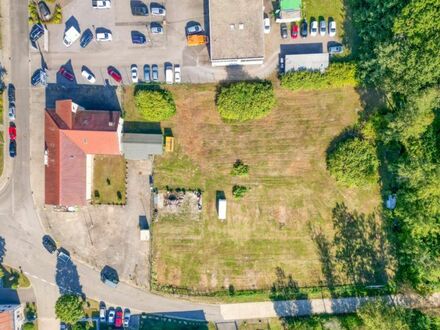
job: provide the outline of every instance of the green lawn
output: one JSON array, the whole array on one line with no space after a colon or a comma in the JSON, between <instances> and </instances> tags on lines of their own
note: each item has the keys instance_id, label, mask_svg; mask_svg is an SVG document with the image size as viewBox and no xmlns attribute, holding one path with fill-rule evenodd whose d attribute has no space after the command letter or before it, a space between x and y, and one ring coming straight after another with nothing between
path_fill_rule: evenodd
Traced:
<instances>
[{"instance_id":1,"label":"green lawn","mask_svg":"<svg viewBox=\"0 0 440 330\"><path fill-rule=\"evenodd\" d=\"M321 16L327 21L331 17L337 22L338 34L339 36L343 35L343 27L344 11L343 0L303 0L302 5L302 16L307 19L308 23L313 18L319 21Z\"/></svg>"},{"instance_id":2,"label":"green lawn","mask_svg":"<svg viewBox=\"0 0 440 330\"><path fill-rule=\"evenodd\" d=\"M93 179L92 202L98 204L125 204L126 200L126 188L125 184L126 174L126 164L123 156L100 156L96 155L94 160Z\"/></svg>"},{"instance_id":3,"label":"green lawn","mask_svg":"<svg viewBox=\"0 0 440 330\"><path fill-rule=\"evenodd\" d=\"M30 287L30 282L28 278L21 272L20 271L5 265L0 265L0 269L3 274L3 286L6 288L18 289L19 288L25 288Z\"/></svg>"},{"instance_id":4,"label":"green lawn","mask_svg":"<svg viewBox=\"0 0 440 330\"><path fill-rule=\"evenodd\" d=\"M315 92L292 92L276 88L278 106L266 119L228 126L222 122L214 106L215 85L169 86L177 104L177 113L171 121L162 123L162 127L170 127L176 139L175 153L168 153L155 159L155 183L162 192L167 187L193 189L200 188L203 192L203 211L195 217L184 207L178 215L166 215L159 212L159 221L152 225L153 245L153 286L162 290L169 286L191 289L193 293L226 290L232 285L234 290L251 289L269 289L277 278L276 268L280 267L285 275L302 287L318 285L327 280L314 231L318 227L330 241L333 233L332 212L337 202L345 201L350 210L369 213L380 206L379 186L360 189L348 189L338 185L326 170L325 155L329 143L348 126L355 123L361 106L358 94L353 88L338 89ZM217 219L215 202L217 191L223 191L228 202L227 221L222 222ZM237 158L249 165L249 175L245 177L233 177L229 174ZM249 187L250 191L240 200L232 199L232 187L237 184ZM349 283L343 273L336 284ZM335 266L335 273L342 269ZM266 292L262 297L269 298Z\"/></svg>"}]
</instances>

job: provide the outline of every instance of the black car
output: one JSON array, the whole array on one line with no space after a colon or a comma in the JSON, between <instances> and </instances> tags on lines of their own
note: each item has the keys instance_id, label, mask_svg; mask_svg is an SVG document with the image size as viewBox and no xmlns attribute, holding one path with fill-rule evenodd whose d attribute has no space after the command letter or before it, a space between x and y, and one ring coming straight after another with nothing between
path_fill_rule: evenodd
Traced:
<instances>
[{"instance_id":1,"label":"black car","mask_svg":"<svg viewBox=\"0 0 440 330\"><path fill-rule=\"evenodd\" d=\"M16 156L16 142L15 140L11 140L9 144L9 154L11 158L12 156L12 158Z\"/></svg>"},{"instance_id":2,"label":"black car","mask_svg":"<svg viewBox=\"0 0 440 330\"><path fill-rule=\"evenodd\" d=\"M44 33L44 29L43 25L39 23L34 25L33 26L30 32L29 36L31 41L34 42L40 38Z\"/></svg>"},{"instance_id":3,"label":"black car","mask_svg":"<svg viewBox=\"0 0 440 330\"><path fill-rule=\"evenodd\" d=\"M308 25L306 21L307 20L303 20L301 23L300 28L300 35L302 38L306 38L308 34Z\"/></svg>"},{"instance_id":4,"label":"black car","mask_svg":"<svg viewBox=\"0 0 440 330\"><path fill-rule=\"evenodd\" d=\"M149 14L148 10L148 6L140 1L133 1L131 5L132 14L135 16L148 16Z\"/></svg>"},{"instance_id":5,"label":"black car","mask_svg":"<svg viewBox=\"0 0 440 330\"><path fill-rule=\"evenodd\" d=\"M45 235L44 237L43 235L42 243L45 248L49 253L53 254L57 249L56 243L55 242L49 235Z\"/></svg>"},{"instance_id":6,"label":"black car","mask_svg":"<svg viewBox=\"0 0 440 330\"><path fill-rule=\"evenodd\" d=\"M51 18L51 15L50 10L46 3L44 1L40 1L38 4L38 8L40 13L40 15L42 19L47 20Z\"/></svg>"},{"instance_id":7,"label":"black car","mask_svg":"<svg viewBox=\"0 0 440 330\"><path fill-rule=\"evenodd\" d=\"M107 285L114 288L115 287L116 287L119 282L119 278L117 272L114 268L107 266L106 266L102 269L101 274L101 281Z\"/></svg>"},{"instance_id":8,"label":"black car","mask_svg":"<svg viewBox=\"0 0 440 330\"><path fill-rule=\"evenodd\" d=\"M281 23L280 27L281 37L284 39L288 38L288 28L286 23Z\"/></svg>"},{"instance_id":9,"label":"black car","mask_svg":"<svg viewBox=\"0 0 440 330\"><path fill-rule=\"evenodd\" d=\"M138 31L131 31L131 35L132 43L135 44L144 44L146 43L146 39L145 35Z\"/></svg>"},{"instance_id":10,"label":"black car","mask_svg":"<svg viewBox=\"0 0 440 330\"><path fill-rule=\"evenodd\" d=\"M80 40L80 45L83 49L84 48L93 40L93 34L91 30L89 29L88 29L83 32L83 33Z\"/></svg>"},{"instance_id":11,"label":"black car","mask_svg":"<svg viewBox=\"0 0 440 330\"><path fill-rule=\"evenodd\" d=\"M8 101L11 102L15 102L15 86L11 83L9 83L8 86Z\"/></svg>"}]
</instances>

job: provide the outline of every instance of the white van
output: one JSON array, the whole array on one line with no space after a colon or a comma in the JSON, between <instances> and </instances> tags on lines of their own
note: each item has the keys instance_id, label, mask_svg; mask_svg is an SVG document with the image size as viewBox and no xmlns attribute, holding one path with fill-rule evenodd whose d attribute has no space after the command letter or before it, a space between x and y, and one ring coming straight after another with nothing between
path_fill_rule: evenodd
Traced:
<instances>
[{"instance_id":1,"label":"white van","mask_svg":"<svg viewBox=\"0 0 440 330\"><path fill-rule=\"evenodd\" d=\"M173 84L174 80L174 77L172 65L166 65L165 70L165 79L167 84Z\"/></svg>"},{"instance_id":2,"label":"white van","mask_svg":"<svg viewBox=\"0 0 440 330\"><path fill-rule=\"evenodd\" d=\"M100 33L96 33L96 40L99 41L112 41L112 33L110 32L98 32Z\"/></svg>"},{"instance_id":3,"label":"white van","mask_svg":"<svg viewBox=\"0 0 440 330\"><path fill-rule=\"evenodd\" d=\"M73 26L66 30L64 34L63 42L66 47L70 47L80 36L80 32Z\"/></svg>"}]
</instances>

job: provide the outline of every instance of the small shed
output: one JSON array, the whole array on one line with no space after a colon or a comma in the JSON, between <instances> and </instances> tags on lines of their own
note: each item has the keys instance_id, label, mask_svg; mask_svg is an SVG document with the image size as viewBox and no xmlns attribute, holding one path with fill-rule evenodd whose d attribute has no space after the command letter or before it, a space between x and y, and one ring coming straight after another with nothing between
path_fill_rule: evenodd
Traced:
<instances>
[{"instance_id":1,"label":"small shed","mask_svg":"<svg viewBox=\"0 0 440 330\"><path fill-rule=\"evenodd\" d=\"M277 16L276 21L278 23L287 23L301 20L301 13L302 1L300 0L280 0L279 3L280 8L277 12Z\"/></svg>"},{"instance_id":2,"label":"small shed","mask_svg":"<svg viewBox=\"0 0 440 330\"><path fill-rule=\"evenodd\" d=\"M163 155L163 138L162 134L152 134L130 133L123 133L122 138L122 151L126 159L131 160L140 160L147 159L151 155Z\"/></svg>"},{"instance_id":3,"label":"small shed","mask_svg":"<svg viewBox=\"0 0 440 330\"><path fill-rule=\"evenodd\" d=\"M324 72L328 68L329 64L329 53L313 53L311 54L297 54L285 55L285 72L307 70Z\"/></svg>"},{"instance_id":4,"label":"small shed","mask_svg":"<svg viewBox=\"0 0 440 330\"><path fill-rule=\"evenodd\" d=\"M226 199L218 199L217 204L218 218L221 220L226 220L227 208L227 203Z\"/></svg>"}]
</instances>

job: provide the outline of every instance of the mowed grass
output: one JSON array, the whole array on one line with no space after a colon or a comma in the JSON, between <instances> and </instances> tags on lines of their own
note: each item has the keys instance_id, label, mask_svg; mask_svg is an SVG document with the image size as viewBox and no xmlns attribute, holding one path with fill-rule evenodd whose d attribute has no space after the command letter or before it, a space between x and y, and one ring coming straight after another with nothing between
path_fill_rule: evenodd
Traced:
<instances>
[{"instance_id":1,"label":"mowed grass","mask_svg":"<svg viewBox=\"0 0 440 330\"><path fill-rule=\"evenodd\" d=\"M126 200L126 188L125 184L126 172L126 166L124 156L101 156L97 155L94 159L94 168L92 197L93 203L106 204L125 204Z\"/></svg>"},{"instance_id":2,"label":"mowed grass","mask_svg":"<svg viewBox=\"0 0 440 330\"><path fill-rule=\"evenodd\" d=\"M330 17L334 19L337 24L338 34L340 37L343 33L342 32L344 13L344 8L342 0L303 0L302 15L310 23L311 19L313 18L319 21L322 16L327 22Z\"/></svg>"},{"instance_id":3,"label":"mowed grass","mask_svg":"<svg viewBox=\"0 0 440 330\"><path fill-rule=\"evenodd\" d=\"M317 286L324 279L316 246L311 237L311 227L319 226L330 239L332 235L331 212L337 202L345 202L349 208L362 212L370 212L380 204L378 187L363 189L347 189L340 186L330 177L326 169L325 154L330 141L346 127L355 123L361 106L358 95L352 88L310 92L292 92L276 87L278 105L267 118L231 126L222 122L215 108L215 85L170 86L176 102L178 112L171 121L162 123L162 127L170 127L176 139L176 151L155 158L155 183L160 190L166 187L199 188L203 190L203 209L198 221L192 220L184 212L176 216L159 215L159 221L152 225L153 245L153 275L157 285L169 285L204 291L217 291L233 285L236 290L243 289L269 288L276 279L275 270L279 266L301 286ZM217 219L215 203L216 191L224 191L228 203L227 220L222 222ZM239 158L250 168L248 177L231 177L232 164ZM233 200L232 187L235 183L252 188L241 200ZM135 111L126 102L125 111Z\"/></svg>"}]
</instances>

